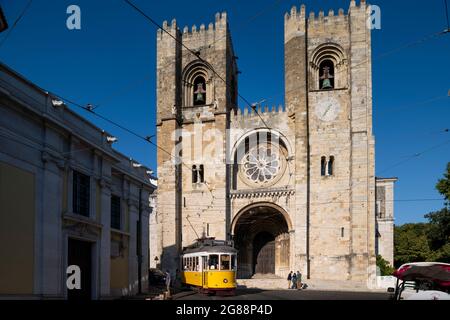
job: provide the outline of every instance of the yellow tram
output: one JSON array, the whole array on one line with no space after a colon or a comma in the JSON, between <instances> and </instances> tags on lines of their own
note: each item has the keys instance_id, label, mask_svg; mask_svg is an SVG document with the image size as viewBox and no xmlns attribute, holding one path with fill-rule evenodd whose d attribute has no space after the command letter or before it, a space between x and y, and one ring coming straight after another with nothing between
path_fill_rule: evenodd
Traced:
<instances>
[{"instance_id":1,"label":"yellow tram","mask_svg":"<svg viewBox=\"0 0 450 320\"><path fill-rule=\"evenodd\" d=\"M181 276L183 284L197 288L200 291L205 293L234 294L236 287L236 270L237 262L236 260L237 250L233 248L230 242L214 240L212 237L205 239L200 239L193 245L185 249L181 257Z\"/></svg>"}]
</instances>

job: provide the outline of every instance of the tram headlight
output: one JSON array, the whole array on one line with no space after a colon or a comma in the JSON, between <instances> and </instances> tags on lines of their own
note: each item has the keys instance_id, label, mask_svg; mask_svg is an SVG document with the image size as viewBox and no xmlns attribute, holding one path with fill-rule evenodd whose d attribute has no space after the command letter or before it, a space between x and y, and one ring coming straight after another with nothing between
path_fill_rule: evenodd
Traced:
<instances>
[{"instance_id":1,"label":"tram headlight","mask_svg":"<svg viewBox=\"0 0 450 320\"><path fill-rule=\"evenodd\" d=\"M223 279L224 284L225 283L228 283L228 280L227 279Z\"/></svg>"}]
</instances>

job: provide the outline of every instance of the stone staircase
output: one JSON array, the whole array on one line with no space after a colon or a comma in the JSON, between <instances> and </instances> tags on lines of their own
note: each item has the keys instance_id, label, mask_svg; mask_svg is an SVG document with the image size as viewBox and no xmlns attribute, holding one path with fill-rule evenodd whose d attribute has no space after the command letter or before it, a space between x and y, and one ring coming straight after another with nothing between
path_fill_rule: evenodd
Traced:
<instances>
[{"instance_id":1,"label":"stone staircase","mask_svg":"<svg viewBox=\"0 0 450 320\"><path fill-rule=\"evenodd\" d=\"M303 279L303 282L308 285L307 290L339 291L373 292L386 291L385 289L369 289L366 283L351 281L326 280L312 279ZM255 288L269 290L278 290L283 289L288 290L288 283L286 279L273 275L268 275L260 276L256 275L250 279L237 279L238 288Z\"/></svg>"}]
</instances>

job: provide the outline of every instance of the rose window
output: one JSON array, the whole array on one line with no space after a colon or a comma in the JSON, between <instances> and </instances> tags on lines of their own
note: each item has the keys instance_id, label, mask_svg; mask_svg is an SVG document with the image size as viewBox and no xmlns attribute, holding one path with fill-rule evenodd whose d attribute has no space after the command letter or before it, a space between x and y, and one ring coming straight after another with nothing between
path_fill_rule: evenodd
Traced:
<instances>
[{"instance_id":1,"label":"rose window","mask_svg":"<svg viewBox=\"0 0 450 320\"><path fill-rule=\"evenodd\" d=\"M243 163L243 172L247 179L257 184L265 184L271 181L279 174L281 167L281 163L279 153L274 151L266 146L257 146L251 150L244 156Z\"/></svg>"}]
</instances>

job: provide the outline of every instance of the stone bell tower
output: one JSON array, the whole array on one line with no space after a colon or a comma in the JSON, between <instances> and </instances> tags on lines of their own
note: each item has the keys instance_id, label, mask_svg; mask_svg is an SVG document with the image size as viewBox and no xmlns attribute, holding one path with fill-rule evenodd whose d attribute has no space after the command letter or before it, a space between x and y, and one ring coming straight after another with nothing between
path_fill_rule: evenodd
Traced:
<instances>
[{"instance_id":1,"label":"stone bell tower","mask_svg":"<svg viewBox=\"0 0 450 320\"><path fill-rule=\"evenodd\" d=\"M230 213L228 200L229 168L225 161L227 145L226 131L229 127L230 113L236 111L237 97L237 66L228 26L226 13L216 13L215 22L205 26L179 29L175 20L169 25L164 21L163 26L177 41L162 30L157 31L157 133L158 145L165 149L158 149L158 215L161 222L160 239L160 249L162 268L176 270L178 257L183 247L189 245L202 235L225 239L229 238Z\"/></svg>"},{"instance_id":2,"label":"stone bell tower","mask_svg":"<svg viewBox=\"0 0 450 320\"><path fill-rule=\"evenodd\" d=\"M331 9L326 16L322 10L318 15L313 12L307 15L305 6L293 7L285 17L285 102L295 133L295 188L296 206L294 215L295 233L295 257L293 263L306 271L311 278L363 281L373 280L375 272L375 215L374 140L372 129L371 35L367 24L371 8L362 0L358 4L352 0L347 15L342 8L336 13Z\"/></svg>"}]
</instances>

